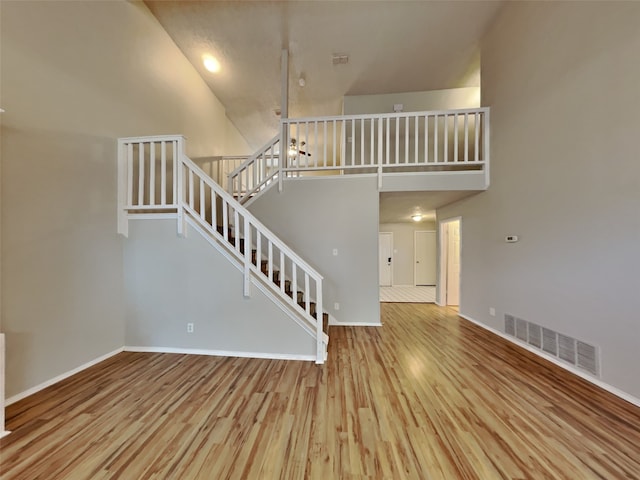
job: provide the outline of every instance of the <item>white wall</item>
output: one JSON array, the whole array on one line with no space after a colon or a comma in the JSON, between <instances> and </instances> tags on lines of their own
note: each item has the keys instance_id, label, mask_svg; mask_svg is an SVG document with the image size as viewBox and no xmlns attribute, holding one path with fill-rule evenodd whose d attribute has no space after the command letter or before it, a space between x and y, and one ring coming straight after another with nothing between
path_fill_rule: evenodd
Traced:
<instances>
[{"instance_id":1,"label":"white wall","mask_svg":"<svg viewBox=\"0 0 640 480\"><path fill-rule=\"evenodd\" d=\"M380 232L393 232L393 251L394 255L392 263L394 285L414 285L415 280L414 275L415 266L414 259L414 237L416 231L436 231L435 221L423 221L418 223L394 223L380 224L379 229Z\"/></svg>"},{"instance_id":2,"label":"white wall","mask_svg":"<svg viewBox=\"0 0 640 480\"><path fill-rule=\"evenodd\" d=\"M482 44L482 84L483 104L491 107L491 186L488 191L438 211L439 219L462 215L462 313L493 328L503 330L504 314L509 313L601 347L603 381L640 399L640 342L638 281L640 233L640 166L637 141L640 122L636 106L640 104L640 28L640 3L513 2L506 5ZM520 242L506 245L504 235L519 234ZM489 316L489 307L496 307L497 317Z\"/></svg>"},{"instance_id":3,"label":"white wall","mask_svg":"<svg viewBox=\"0 0 640 480\"><path fill-rule=\"evenodd\" d=\"M453 109L475 108L480 106L480 87L466 87L461 88L430 91L366 95L353 95L344 97L343 109L344 115L361 114L392 113L395 104L403 104L403 112L438 110Z\"/></svg>"},{"instance_id":4,"label":"white wall","mask_svg":"<svg viewBox=\"0 0 640 480\"><path fill-rule=\"evenodd\" d=\"M285 181L282 194L274 187L258 198L250 207L253 214L312 266L324 276L323 287L324 309L339 321L345 323L380 323L378 281L378 200L377 179L348 176L337 177L307 178ZM340 303L340 310L334 310L334 302ZM333 256L333 249L338 249L338 256Z\"/></svg>"},{"instance_id":5,"label":"white wall","mask_svg":"<svg viewBox=\"0 0 640 480\"><path fill-rule=\"evenodd\" d=\"M225 154L225 134L230 127L223 107L143 4L123 1L109 2L1 2L1 106L7 110L2 116L2 329L7 335L7 396L13 396L124 345L125 319L122 240L116 235L116 138L123 136L181 133L187 135L188 154L195 156Z\"/></svg>"}]
</instances>

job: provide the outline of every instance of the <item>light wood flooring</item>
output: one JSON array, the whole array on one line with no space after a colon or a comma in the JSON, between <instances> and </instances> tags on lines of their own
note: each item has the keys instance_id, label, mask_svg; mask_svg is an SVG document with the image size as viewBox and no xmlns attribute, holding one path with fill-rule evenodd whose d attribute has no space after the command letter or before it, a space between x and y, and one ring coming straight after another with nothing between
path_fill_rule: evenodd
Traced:
<instances>
[{"instance_id":1,"label":"light wood flooring","mask_svg":"<svg viewBox=\"0 0 640 480\"><path fill-rule=\"evenodd\" d=\"M0 441L0 479L207 479L501 479L640 479L640 410L458 317L453 311L428 304L382 304L383 327L332 327L328 363L320 367L312 363L145 353L123 353L7 408L8 428L14 432Z\"/></svg>"}]
</instances>

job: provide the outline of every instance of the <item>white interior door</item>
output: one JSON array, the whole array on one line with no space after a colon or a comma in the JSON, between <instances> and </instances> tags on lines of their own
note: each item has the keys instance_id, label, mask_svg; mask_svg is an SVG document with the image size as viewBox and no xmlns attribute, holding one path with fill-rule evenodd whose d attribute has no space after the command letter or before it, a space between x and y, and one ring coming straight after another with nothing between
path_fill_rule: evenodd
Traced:
<instances>
[{"instance_id":1,"label":"white interior door","mask_svg":"<svg viewBox=\"0 0 640 480\"><path fill-rule=\"evenodd\" d=\"M436 232L432 231L416 231L414 239L415 279L415 285L436 285Z\"/></svg>"},{"instance_id":2,"label":"white interior door","mask_svg":"<svg viewBox=\"0 0 640 480\"><path fill-rule=\"evenodd\" d=\"M460 289L460 221L448 222L448 230L447 241L448 245L447 252L447 289L446 304L455 306L459 305Z\"/></svg>"},{"instance_id":3,"label":"white interior door","mask_svg":"<svg viewBox=\"0 0 640 480\"><path fill-rule=\"evenodd\" d=\"M393 233L389 232L379 232L379 286L392 286L392 265Z\"/></svg>"}]
</instances>

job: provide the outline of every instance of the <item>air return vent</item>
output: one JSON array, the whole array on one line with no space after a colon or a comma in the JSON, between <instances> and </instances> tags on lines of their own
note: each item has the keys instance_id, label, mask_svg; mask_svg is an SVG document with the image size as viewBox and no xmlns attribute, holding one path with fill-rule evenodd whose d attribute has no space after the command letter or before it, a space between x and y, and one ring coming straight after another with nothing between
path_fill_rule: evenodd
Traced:
<instances>
[{"instance_id":1,"label":"air return vent","mask_svg":"<svg viewBox=\"0 0 640 480\"><path fill-rule=\"evenodd\" d=\"M597 350L594 346L587 344L583 342L577 341L577 366L587 371L596 376L598 376L597 354Z\"/></svg>"},{"instance_id":2,"label":"air return vent","mask_svg":"<svg viewBox=\"0 0 640 480\"><path fill-rule=\"evenodd\" d=\"M509 314L505 314L505 333L568 363L575 366L595 376L599 376L599 363L597 347L532 323Z\"/></svg>"},{"instance_id":3,"label":"air return vent","mask_svg":"<svg viewBox=\"0 0 640 480\"><path fill-rule=\"evenodd\" d=\"M527 329L528 331L527 323L526 321L519 318L516 318L516 334L515 336L519 339L526 342L528 337L528 336Z\"/></svg>"},{"instance_id":4,"label":"air return vent","mask_svg":"<svg viewBox=\"0 0 640 480\"><path fill-rule=\"evenodd\" d=\"M576 361L575 357L576 355L576 341L572 338L558 333L558 347L559 345L558 354L559 358L571 364L575 365Z\"/></svg>"},{"instance_id":5,"label":"air return vent","mask_svg":"<svg viewBox=\"0 0 640 480\"><path fill-rule=\"evenodd\" d=\"M556 332L545 328L543 328L543 341L542 350L555 356L557 356L557 350L558 352L557 343L557 336Z\"/></svg>"},{"instance_id":6,"label":"air return vent","mask_svg":"<svg viewBox=\"0 0 640 480\"><path fill-rule=\"evenodd\" d=\"M513 316L509 315L505 315L505 331L508 335L515 336L515 319Z\"/></svg>"},{"instance_id":7,"label":"air return vent","mask_svg":"<svg viewBox=\"0 0 640 480\"><path fill-rule=\"evenodd\" d=\"M528 343L533 346L540 348L542 347L542 328L536 324L530 323L528 325Z\"/></svg>"}]
</instances>

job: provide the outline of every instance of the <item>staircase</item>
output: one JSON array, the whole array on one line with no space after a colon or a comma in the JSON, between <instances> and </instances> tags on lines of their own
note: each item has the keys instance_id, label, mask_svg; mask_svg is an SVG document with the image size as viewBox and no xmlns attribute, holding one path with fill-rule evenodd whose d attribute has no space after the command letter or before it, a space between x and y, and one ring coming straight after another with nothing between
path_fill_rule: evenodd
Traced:
<instances>
[{"instance_id":1,"label":"staircase","mask_svg":"<svg viewBox=\"0 0 640 480\"><path fill-rule=\"evenodd\" d=\"M243 272L243 294L250 297L252 283L267 292L286 314L316 340L316 363L324 363L327 355L328 336L327 331L329 318L322 308L322 276L265 226L191 160L185 153L184 137L176 135L167 136L124 138L118 140L118 233L128 236L128 219L136 218L145 219L162 218L170 215L177 219L178 235L186 235L187 223L222 253L237 268Z\"/></svg>"},{"instance_id":2,"label":"staircase","mask_svg":"<svg viewBox=\"0 0 640 480\"><path fill-rule=\"evenodd\" d=\"M269 188L277 184L281 192L284 179L310 175L375 175L378 179L378 189L390 191L439 190L485 190L489 184L489 108L307 118L282 120L280 132L228 175L226 191L185 154L184 138L178 135L168 136L123 138L118 140L118 232L127 237L129 218L176 218L178 235L186 235L188 224L206 239L243 273L243 295L249 298L252 285L256 285L293 320L316 340L315 362L322 363L326 360L328 340L327 329L329 316L323 310L323 277L246 209L248 205Z\"/></svg>"}]
</instances>

